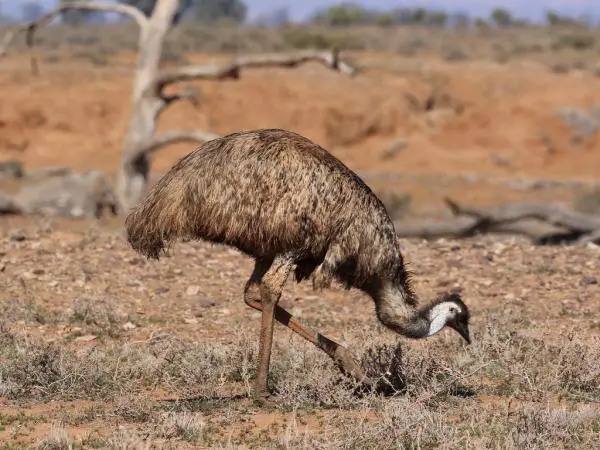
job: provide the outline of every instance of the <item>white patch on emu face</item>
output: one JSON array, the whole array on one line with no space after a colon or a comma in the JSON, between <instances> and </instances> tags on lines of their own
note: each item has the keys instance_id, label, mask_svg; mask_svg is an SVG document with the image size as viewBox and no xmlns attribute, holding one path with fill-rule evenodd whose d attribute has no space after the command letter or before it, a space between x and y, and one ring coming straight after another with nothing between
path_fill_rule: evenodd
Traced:
<instances>
[{"instance_id":1,"label":"white patch on emu face","mask_svg":"<svg viewBox=\"0 0 600 450\"><path fill-rule=\"evenodd\" d=\"M437 305L432 308L429 313L429 318L430 322L429 331L428 335L431 336L442 330L446 324L448 320L454 316L459 310L459 307L453 302L445 302ZM455 312L450 311L454 308Z\"/></svg>"}]
</instances>

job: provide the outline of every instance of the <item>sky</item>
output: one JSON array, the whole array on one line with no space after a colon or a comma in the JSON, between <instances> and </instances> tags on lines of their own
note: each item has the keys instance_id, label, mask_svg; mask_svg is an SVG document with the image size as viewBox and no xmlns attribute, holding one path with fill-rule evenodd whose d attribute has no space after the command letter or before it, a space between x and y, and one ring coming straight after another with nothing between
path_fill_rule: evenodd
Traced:
<instances>
[{"instance_id":1,"label":"sky","mask_svg":"<svg viewBox=\"0 0 600 450\"><path fill-rule=\"evenodd\" d=\"M546 10L551 9L561 13L576 17L584 15L590 15L595 18L600 17L600 0L458 0L355 0L356 3L361 3L370 7L386 9L403 6L419 6L443 9L449 12L458 11L466 12L476 16L487 16L494 7L502 6L512 11L514 15L532 20L542 19ZM341 2L332 0L244 0L249 8L249 16L252 18L280 7L286 7L293 19L303 19L319 8ZM0 10L5 13L12 14L18 14L23 0L0 0ZM50 8L56 4L58 0L36 0Z\"/></svg>"}]
</instances>

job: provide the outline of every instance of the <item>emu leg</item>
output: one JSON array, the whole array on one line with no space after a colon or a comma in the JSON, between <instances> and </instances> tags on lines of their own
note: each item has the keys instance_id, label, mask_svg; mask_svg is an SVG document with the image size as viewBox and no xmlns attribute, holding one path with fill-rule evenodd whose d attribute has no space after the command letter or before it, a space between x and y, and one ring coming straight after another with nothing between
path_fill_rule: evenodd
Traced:
<instances>
[{"instance_id":1,"label":"emu leg","mask_svg":"<svg viewBox=\"0 0 600 450\"><path fill-rule=\"evenodd\" d=\"M255 381L254 398L268 397L267 384L267 378L269 370L274 323L274 316L275 304L270 297L269 293L261 294L263 301L263 305L261 323L258 361L257 377Z\"/></svg>"},{"instance_id":2,"label":"emu leg","mask_svg":"<svg viewBox=\"0 0 600 450\"><path fill-rule=\"evenodd\" d=\"M352 377L358 381L369 382L366 377L363 369L359 363L355 360L347 349L341 345L315 330L301 323L282 307L276 305L275 312L275 316L276 320L307 340L323 351L333 359L343 373Z\"/></svg>"},{"instance_id":3,"label":"emu leg","mask_svg":"<svg viewBox=\"0 0 600 450\"><path fill-rule=\"evenodd\" d=\"M343 373L348 375L359 381L370 383L366 377L363 369L346 348L322 334L301 323L282 307L275 305L275 319L282 324L286 326L323 351L333 359ZM263 303L251 295L246 295L245 300L248 305L256 310L263 311Z\"/></svg>"},{"instance_id":4,"label":"emu leg","mask_svg":"<svg viewBox=\"0 0 600 450\"><path fill-rule=\"evenodd\" d=\"M252 275L245 288L244 297L247 304L260 304L260 308L255 308L262 311L259 350L257 376L253 395L258 398L267 396L267 378L269 371L272 344L274 319L274 313L285 283L292 267L291 260L285 257L277 257L270 265L263 262L257 262Z\"/></svg>"}]
</instances>

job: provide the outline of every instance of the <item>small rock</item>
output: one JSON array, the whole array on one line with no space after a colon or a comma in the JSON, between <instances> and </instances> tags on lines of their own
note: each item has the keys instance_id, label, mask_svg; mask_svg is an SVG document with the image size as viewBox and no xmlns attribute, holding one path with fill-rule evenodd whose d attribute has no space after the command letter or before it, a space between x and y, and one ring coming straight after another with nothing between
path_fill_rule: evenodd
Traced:
<instances>
[{"instance_id":1,"label":"small rock","mask_svg":"<svg viewBox=\"0 0 600 450\"><path fill-rule=\"evenodd\" d=\"M492 160L496 165L504 167L508 167L512 165L512 161L511 158L505 155L499 154L492 154Z\"/></svg>"},{"instance_id":2,"label":"small rock","mask_svg":"<svg viewBox=\"0 0 600 450\"><path fill-rule=\"evenodd\" d=\"M455 268L460 269L464 267L464 265L461 261L457 260L450 260L446 263L449 268Z\"/></svg>"},{"instance_id":3,"label":"small rock","mask_svg":"<svg viewBox=\"0 0 600 450\"><path fill-rule=\"evenodd\" d=\"M459 294L463 293L463 287L461 286L455 285L448 291L451 293Z\"/></svg>"},{"instance_id":4,"label":"small rock","mask_svg":"<svg viewBox=\"0 0 600 450\"><path fill-rule=\"evenodd\" d=\"M185 318L184 321L187 324L197 324L198 322L199 321L195 318Z\"/></svg>"},{"instance_id":5,"label":"small rock","mask_svg":"<svg viewBox=\"0 0 600 450\"><path fill-rule=\"evenodd\" d=\"M452 279L441 279L437 281L437 287L444 287L449 286L449 285L454 283L455 281Z\"/></svg>"},{"instance_id":6,"label":"small rock","mask_svg":"<svg viewBox=\"0 0 600 450\"><path fill-rule=\"evenodd\" d=\"M149 340L162 340L167 339L171 337L171 334L170 334L166 332L157 331L153 331L150 335Z\"/></svg>"},{"instance_id":7,"label":"small rock","mask_svg":"<svg viewBox=\"0 0 600 450\"><path fill-rule=\"evenodd\" d=\"M17 231L12 233L11 232L10 239L13 241L19 242L27 240L25 234L19 231Z\"/></svg>"},{"instance_id":8,"label":"small rock","mask_svg":"<svg viewBox=\"0 0 600 450\"><path fill-rule=\"evenodd\" d=\"M131 322L128 322L124 324L123 327L124 330L132 330L136 328L137 326Z\"/></svg>"},{"instance_id":9,"label":"small rock","mask_svg":"<svg viewBox=\"0 0 600 450\"><path fill-rule=\"evenodd\" d=\"M89 342L94 340L98 338L96 337L98 336L94 335L89 334L91 335L86 335L80 336L74 339L77 342Z\"/></svg>"},{"instance_id":10,"label":"small rock","mask_svg":"<svg viewBox=\"0 0 600 450\"><path fill-rule=\"evenodd\" d=\"M579 284L581 285L579 286L597 285L598 283L598 281L596 277L592 276L585 276L581 278Z\"/></svg>"},{"instance_id":11,"label":"small rock","mask_svg":"<svg viewBox=\"0 0 600 450\"><path fill-rule=\"evenodd\" d=\"M198 306L205 308L207 308L212 307L216 305L216 303L213 299L209 298L202 298L198 300Z\"/></svg>"},{"instance_id":12,"label":"small rock","mask_svg":"<svg viewBox=\"0 0 600 450\"><path fill-rule=\"evenodd\" d=\"M506 247L507 246L501 243L495 243L493 246L493 253L498 256L502 254L505 251Z\"/></svg>"},{"instance_id":13,"label":"small rock","mask_svg":"<svg viewBox=\"0 0 600 450\"><path fill-rule=\"evenodd\" d=\"M190 285L186 290L186 295L190 296L194 296L198 294L200 291L200 286L194 285Z\"/></svg>"},{"instance_id":14,"label":"small rock","mask_svg":"<svg viewBox=\"0 0 600 450\"><path fill-rule=\"evenodd\" d=\"M170 291L170 289L166 287L159 287L155 289L155 293L158 294L162 294L166 293Z\"/></svg>"},{"instance_id":15,"label":"small rock","mask_svg":"<svg viewBox=\"0 0 600 450\"><path fill-rule=\"evenodd\" d=\"M391 142L383 154L381 158L382 160L386 160L394 158L398 154L407 147L408 141L404 139L398 139Z\"/></svg>"},{"instance_id":16,"label":"small rock","mask_svg":"<svg viewBox=\"0 0 600 450\"><path fill-rule=\"evenodd\" d=\"M45 273L44 269L38 268L39 269L34 269L33 272L34 275L43 275Z\"/></svg>"}]
</instances>

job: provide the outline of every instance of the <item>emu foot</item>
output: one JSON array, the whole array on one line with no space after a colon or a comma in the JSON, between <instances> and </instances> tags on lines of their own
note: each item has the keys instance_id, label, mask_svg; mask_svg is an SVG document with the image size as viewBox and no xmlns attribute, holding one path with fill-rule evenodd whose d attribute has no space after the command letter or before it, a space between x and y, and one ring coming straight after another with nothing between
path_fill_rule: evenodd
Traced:
<instances>
[{"instance_id":1,"label":"emu foot","mask_svg":"<svg viewBox=\"0 0 600 450\"><path fill-rule=\"evenodd\" d=\"M252 394L252 398L251 398L253 405L262 408L269 406L274 400L273 396L269 393L262 393L258 394Z\"/></svg>"},{"instance_id":2,"label":"emu foot","mask_svg":"<svg viewBox=\"0 0 600 450\"><path fill-rule=\"evenodd\" d=\"M258 391L254 390L250 395L252 403L256 406L262 408L270 406L275 400L276 393L269 390L264 390Z\"/></svg>"},{"instance_id":3,"label":"emu foot","mask_svg":"<svg viewBox=\"0 0 600 450\"><path fill-rule=\"evenodd\" d=\"M334 357L333 358L340 369L344 374L351 377L359 383L359 389L367 389L375 385L375 381L368 377L360 363L354 358L346 348L340 345L336 348Z\"/></svg>"},{"instance_id":4,"label":"emu foot","mask_svg":"<svg viewBox=\"0 0 600 450\"><path fill-rule=\"evenodd\" d=\"M373 393L386 396L393 396L406 390L406 379L402 354L402 348L400 342L396 345L379 345L369 348L363 355L361 363L365 373L369 379L374 380L369 390Z\"/></svg>"},{"instance_id":5,"label":"emu foot","mask_svg":"<svg viewBox=\"0 0 600 450\"><path fill-rule=\"evenodd\" d=\"M252 399L253 403L259 406L266 406L274 397L277 393L275 389L270 388L266 382L257 379L250 394L250 398Z\"/></svg>"}]
</instances>

